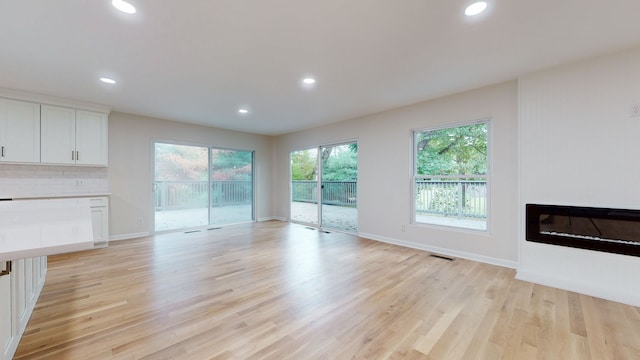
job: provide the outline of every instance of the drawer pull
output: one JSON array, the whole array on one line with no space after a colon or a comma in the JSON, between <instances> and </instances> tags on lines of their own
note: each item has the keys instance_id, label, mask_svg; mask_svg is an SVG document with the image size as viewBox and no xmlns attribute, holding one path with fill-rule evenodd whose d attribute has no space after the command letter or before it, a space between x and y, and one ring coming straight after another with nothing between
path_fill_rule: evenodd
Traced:
<instances>
[{"instance_id":1,"label":"drawer pull","mask_svg":"<svg viewBox=\"0 0 640 360\"><path fill-rule=\"evenodd\" d=\"M10 261L6 261L5 264L5 269L1 271L0 272L0 276L3 276L8 275L11 273L12 269L12 262Z\"/></svg>"}]
</instances>

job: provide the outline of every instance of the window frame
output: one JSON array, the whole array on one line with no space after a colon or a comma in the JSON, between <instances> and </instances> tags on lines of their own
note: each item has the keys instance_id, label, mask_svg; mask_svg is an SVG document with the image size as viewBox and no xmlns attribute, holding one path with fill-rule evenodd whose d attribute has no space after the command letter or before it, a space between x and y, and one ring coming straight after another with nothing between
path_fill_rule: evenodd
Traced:
<instances>
[{"instance_id":1,"label":"window frame","mask_svg":"<svg viewBox=\"0 0 640 360\"><path fill-rule=\"evenodd\" d=\"M410 174L410 224L418 226L442 228L459 231L490 234L491 226L491 187L492 161L492 119L488 117L475 120L453 123L413 129L410 132L411 159ZM480 229L455 225L457 224L443 224L418 221L416 208L417 196L416 181L420 179L437 177L442 179L453 178L459 179L468 178L478 178L478 175L418 175L418 154L416 138L419 133L477 125L480 124L486 124L487 130L487 170L484 176L486 181L485 218L485 229Z\"/></svg>"}]
</instances>

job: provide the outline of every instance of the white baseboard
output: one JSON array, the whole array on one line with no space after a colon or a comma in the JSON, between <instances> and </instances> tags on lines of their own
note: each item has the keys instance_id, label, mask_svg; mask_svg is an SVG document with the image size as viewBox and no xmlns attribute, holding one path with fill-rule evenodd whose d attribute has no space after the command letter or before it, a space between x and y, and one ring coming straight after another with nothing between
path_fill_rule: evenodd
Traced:
<instances>
[{"instance_id":1,"label":"white baseboard","mask_svg":"<svg viewBox=\"0 0 640 360\"><path fill-rule=\"evenodd\" d=\"M512 261L491 257L465 252L443 248L421 244L372 234L364 233L359 233L358 236L395 245L422 250L448 256L457 258L461 258L480 262L515 269L519 266L516 261Z\"/></svg>"},{"instance_id":2,"label":"white baseboard","mask_svg":"<svg viewBox=\"0 0 640 360\"><path fill-rule=\"evenodd\" d=\"M151 234L148 232L141 232L137 233L134 233L119 235L109 237L109 241L116 241L133 239L143 237L149 236Z\"/></svg>"},{"instance_id":3,"label":"white baseboard","mask_svg":"<svg viewBox=\"0 0 640 360\"><path fill-rule=\"evenodd\" d=\"M634 306L640 306L640 294L634 294L616 289L606 288L576 281L571 279L556 277L552 277L524 270L518 270L516 274L516 279L561 289L609 300Z\"/></svg>"}]
</instances>

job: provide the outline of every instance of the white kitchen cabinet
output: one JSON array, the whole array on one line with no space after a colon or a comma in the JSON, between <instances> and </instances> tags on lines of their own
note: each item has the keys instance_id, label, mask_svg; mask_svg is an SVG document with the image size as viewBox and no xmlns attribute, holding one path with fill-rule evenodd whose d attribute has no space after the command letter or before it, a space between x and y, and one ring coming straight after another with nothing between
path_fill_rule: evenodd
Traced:
<instances>
[{"instance_id":1,"label":"white kitchen cabinet","mask_svg":"<svg viewBox=\"0 0 640 360\"><path fill-rule=\"evenodd\" d=\"M11 307L11 283L9 271L11 262L2 262L0 265L0 339L0 359L10 359L9 349L12 342L12 323L13 325Z\"/></svg>"},{"instance_id":2,"label":"white kitchen cabinet","mask_svg":"<svg viewBox=\"0 0 640 360\"><path fill-rule=\"evenodd\" d=\"M5 99L0 98L0 162L36 163L40 162L40 105L35 103Z\"/></svg>"},{"instance_id":3,"label":"white kitchen cabinet","mask_svg":"<svg viewBox=\"0 0 640 360\"><path fill-rule=\"evenodd\" d=\"M106 113L102 113L48 105L42 105L41 114L41 162L52 164L88 165L108 166L108 118Z\"/></svg>"},{"instance_id":4,"label":"white kitchen cabinet","mask_svg":"<svg viewBox=\"0 0 640 360\"><path fill-rule=\"evenodd\" d=\"M41 161L45 163L70 164L75 164L75 109L53 106L43 105L41 109Z\"/></svg>"},{"instance_id":5,"label":"white kitchen cabinet","mask_svg":"<svg viewBox=\"0 0 640 360\"><path fill-rule=\"evenodd\" d=\"M109 233L109 206L108 208L109 198L105 196L105 197L90 198L90 204L92 221L94 242L94 247L104 247L108 245Z\"/></svg>"},{"instance_id":6,"label":"white kitchen cabinet","mask_svg":"<svg viewBox=\"0 0 640 360\"><path fill-rule=\"evenodd\" d=\"M77 153L76 160L76 164L81 165L102 165L107 166L108 162L108 117L106 113L102 113L82 110L76 110L76 149Z\"/></svg>"},{"instance_id":7,"label":"white kitchen cabinet","mask_svg":"<svg viewBox=\"0 0 640 360\"><path fill-rule=\"evenodd\" d=\"M15 260L5 263L0 269L0 273L5 274L0 277L0 360L7 360L12 359L32 313L44 283L47 267L47 256Z\"/></svg>"}]
</instances>

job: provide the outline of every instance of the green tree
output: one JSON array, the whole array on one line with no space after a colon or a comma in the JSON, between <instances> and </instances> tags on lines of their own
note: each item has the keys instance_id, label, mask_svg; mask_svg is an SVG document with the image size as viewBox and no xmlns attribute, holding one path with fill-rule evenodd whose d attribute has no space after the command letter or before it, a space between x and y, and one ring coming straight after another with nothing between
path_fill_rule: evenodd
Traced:
<instances>
[{"instance_id":1,"label":"green tree","mask_svg":"<svg viewBox=\"0 0 640 360\"><path fill-rule=\"evenodd\" d=\"M328 181L357 181L357 146L353 147L338 146L334 148L333 155L327 157L323 164L323 180Z\"/></svg>"},{"instance_id":2,"label":"green tree","mask_svg":"<svg viewBox=\"0 0 640 360\"><path fill-rule=\"evenodd\" d=\"M292 180L314 180L316 173L316 151L310 150L303 150L301 151L296 151L291 153L291 174Z\"/></svg>"},{"instance_id":3,"label":"green tree","mask_svg":"<svg viewBox=\"0 0 640 360\"><path fill-rule=\"evenodd\" d=\"M323 166L323 180L330 181L353 181L357 180L357 144L351 144L347 146L335 146L322 148L320 155L320 160ZM316 149L310 149L308 150L296 151L291 153L291 168L292 180L315 180L317 173L317 153Z\"/></svg>"},{"instance_id":4,"label":"green tree","mask_svg":"<svg viewBox=\"0 0 640 360\"><path fill-rule=\"evenodd\" d=\"M450 176L454 177L465 175L479 175L478 180L482 179L487 173L488 168L487 153L487 136L488 130L486 122L472 125L421 132L416 134L416 140L417 162L416 167L417 175ZM446 213L455 213L458 206L459 195L462 207L469 206L466 186L461 186L461 191L458 195L458 187L454 188L447 186L434 186L429 190L428 186L424 188L420 186L417 191L427 191L431 193L431 201L428 205L428 209Z\"/></svg>"},{"instance_id":5,"label":"green tree","mask_svg":"<svg viewBox=\"0 0 640 360\"><path fill-rule=\"evenodd\" d=\"M212 180L250 180L252 173L252 161L253 153L250 151L232 150L212 149L211 153L212 171Z\"/></svg>"},{"instance_id":6,"label":"green tree","mask_svg":"<svg viewBox=\"0 0 640 360\"><path fill-rule=\"evenodd\" d=\"M472 125L421 132L416 135L417 151L417 175L487 175L487 123L481 123Z\"/></svg>"}]
</instances>

